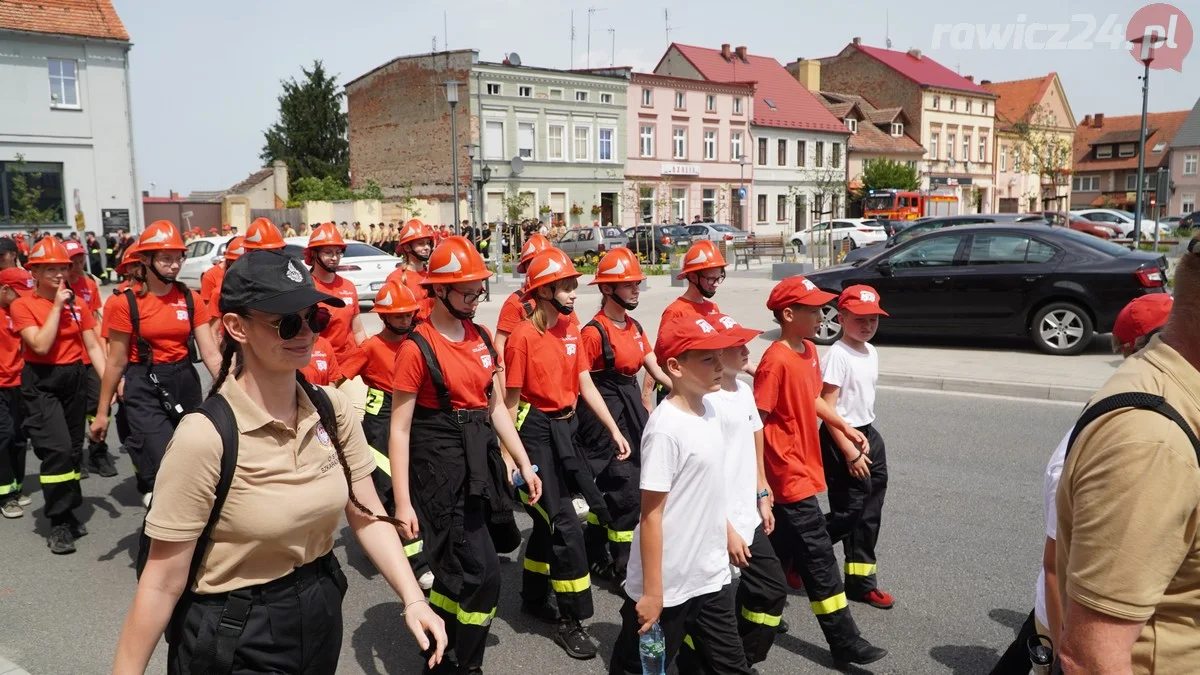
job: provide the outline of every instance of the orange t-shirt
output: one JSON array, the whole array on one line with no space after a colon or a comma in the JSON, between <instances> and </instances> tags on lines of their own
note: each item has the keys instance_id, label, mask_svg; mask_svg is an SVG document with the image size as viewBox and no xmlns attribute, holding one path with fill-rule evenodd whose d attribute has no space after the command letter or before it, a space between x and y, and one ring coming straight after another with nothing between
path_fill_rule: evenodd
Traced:
<instances>
[{"instance_id":1,"label":"orange t-shirt","mask_svg":"<svg viewBox=\"0 0 1200 675\"><path fill-rule=\"evenodd\" d=\"M392 381L398 353L405 339L390 343L378 334L367 339L360 347L366 356L366 363L361 373L364 382L371 388L390 393L392 389Z\"/></svg>"},{"instance_id":2,"label":"orange t-shirt","mask_svg":"<svg viewBox=\"0 0 1200 675\"><path fill-rule=\"evenodd\" d=\"M75 294L78 304L85 306L92 312L100 311L102 307L102 301L98 286L90 276L85 275L68 284L71 289Z\"/></svg>"},{"instance_id":3,"label":"orange t-shirt","mask_svg":"<svg viewBox=\"0 0 1200 675\"><path fill-rule=\"evenodd\" d=\"M681 296L672 302L663 310L660 321L660 326L665 324L672 319L682 317L696 317L701 318L720 313L719 306L707 299L700 303L695 303Z\"/></svg>"},{"instance_id":4,"label":"orange t-shirt","mask_svg":"<svg viewBox=\"0 0 1200 675\"><path fill-rule=\"evenodd\" d=\"M24 357L26 362L39 364L66 365L83 361L84 347L81 331L91 330L95 325L92 313L79 305L69 306L64 305L61 311L57 335L49 351L44 355L38 355L31 349L25 350ZM19 298L11 304L9 311L12 318L14 331L19 333L26 328L33 327L40 329L53 309L53 302L35 294L30 296Z\"/></svg>"},{"instance_id":5,"label":"orange t-shirt","mask_svg":"<svg viewBox=\"0 0 1200 675\"><path fill-rule=\"evenodd\" d=\"M6 309L0 308L0 388L7 388L19 386L21 381L21 372L23 368L22 347L21 339L15 330L12 318Z\"/></svg>"},{"instance_id":6,"label":"orange t-shirt","mask_svg":"<svg viewBox=\"0 0 1200 675\"><path fill-rule=\"evenodd\" d=\"M217 310L223 278L225 274L225 269L223 265L215 265L202 275L201 280L201 285L200 296L209 309L210 313L215 314Z\"/></svg>"},{"instance_id":7,"label":"orange t-shirt","mask_svg":"<svg viewBox=\"0 0 1200 675\"><path fill-rule=\"evenodd\" d=\"M511 334L517 326L528 317L525 307L522 290L508 295L503 304L499 316L496 331ZM576 327L580 326L577 312L574 312L567 317L568 322ZM533 308L533 301L529 300L529 307Z\"/></svg>"},{"instance_id":8,"label":"orange t-shirt","mask_svg":"<svg viewBox=\"0 0 1200 675\"><path fill-rule=\"evenodd\" d=\"M797 353L782 341L775 342L765 352L754 377L754 393L757 409L768 413L764 421L764 458L766 477L777 501L781 503L793 503L826 491L815 402L821 391L821 375L818 357L814 343L804 340L805 354Z\"/></svg>"},{"instance_id":9,"label":"orange t-shirt","mask_svg":"<svg viewBox=\"0 0 1200 675\"><path fill-rule=\"evenodd\" d=\"M314 276L313 280L317 290L339 298L345 302L345 306L341 308L328 307L331 313L330 322L321 335L326 338L333 347L343 365L349 366L351 360L359 363L352 368L356 376L361 366L361 355L354 356L358 349L353 333L352 322L359 313L358 295L353 283L339 275L335 275L333 282L326 284Z\"/></svg>"},{"instance_id":10,"label":"orange t-shirt","mask_svg":"<svg viewBox=\"0 0 1200 675\"><path fill-rule=\"evenodd\" d=\"M505 387L521 389L521 399L543 412L555 411L574 406L579 396L579 373L588 370L588 362L581 357L579 329L567 321L560 319L542 335L530 321L519 324L505 343Z\"/></svg>"},{"instance_id":11,"label":"orange t-shirt","mask_svg":"<svg viewBox=\"0 0 1200 675\"><path fill-rule=\"evenodd\" d=\"M501 363L494 363L490 353L479 334L470 322L464 320L465 336L461 342L450 342L438 332L431 322L421 322L413 332L419 333L430 343L442 372L454 409L482 409L488 407L487 389ZM417 404L426 408L441 409L429 373L429 369L416 343L411 339L406 339L402 344L395 363L392 381L393 390L417 394Z\"/></svg>"},{"instance_id":12,"label":"orange t-shirt","mask_svg":"<svg viewBox=\"0 0 1200 675\"><path fill-rule=\"evenodd\" d=\"M431 314L435 299L428 295L428 288L420 283L427 275L423 272L407 270L403 265L388 275L385 281L390 282L394 281L400 284L408 286L418 300L420 307L416 314L416 320L427 320Z\"/></svg>"},{"instance_id":13,"label":"orange t-shirt","mask_svg":"<svg viewBox=\"0 0 1200 675\"><path fill-rule=\"evenodd\" d=\"M190 291L194 308L192 327L188 326L188 315L185 297L178 287L173 286L164 296L157 296L149 292L137 298L140 334L150 345L154 363L175 363L189 358L187 340L193 329L207 324L211 317L207 308L194 291ZM109 324L109 330L129 334L131 347L130 362L140 363L134 338L129 305L126 296L122 295L110 305L106 318Z\"/></svg>"},{"instance_id":14,"label":"orange t-shirt","mask_svg":"<svg viewBox=\"0 0 1200 675\"><path fill-rule=\"evenodd\" d=\"M321 386L331 385L344 377L332 346L324 337L318 335L315 340L309 365L300 370L309 383Z\"/></svg>"},{"instance_id":15,"label":"orange t-shirt","mask_svg":"<svg viewBox=\"0 0 1200 675\"><path fill-rule=\"evenodd\" d=\"M651 351L646 336L640 332L628 316L624 328L617 327L609 317L602 312L598 312L592 319L603 326L614 354L614 370L622 375L636 375L642 367L646 355ZM593 327L586 325L580 330L583 358L591 371L605 371L602 343L599 331Z\"/></svg>"}]
</instances>

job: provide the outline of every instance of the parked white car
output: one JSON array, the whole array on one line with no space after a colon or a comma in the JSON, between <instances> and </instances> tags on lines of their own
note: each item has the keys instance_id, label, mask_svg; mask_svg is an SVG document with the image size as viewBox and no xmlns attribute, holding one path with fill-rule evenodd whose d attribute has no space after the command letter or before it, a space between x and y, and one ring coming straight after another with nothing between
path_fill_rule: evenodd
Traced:
<instances>
[{"instance_id":1,"label":"parked white car","mask_svg":"<svg viewBox=\"0 0 1200 675\"><path fill-rule=\"evenodd\" d=\"M230 235L197 238L187 244L187 256L177 276L177 280L184 283L190 288L199 291L201 282L201 276L223 258L228 242L234 238Z\"/></svg>"},{"instance_id":2,"label":"parked white car","mask_svg":"<svg viewBox=\"0 0 1200 675\"><path fill-rule=\"evenodd\" d=\"M355 241L347 241L347 248L337 272L354 284L361 303L372 302L388 275L403 264L399 259L373 246ZM290 250L294 246L302 250L308 244L308 237L286 237L285 242Z\"/></svg>"},{"instance_id":3,"label":"parked white car","mask_svg":"<svg viewBox=\"0 0 1200 675\"><path fill-rule=\"evenodd\" d=\"M1069 214L1095 222L1111 225L1118 228L1122 232L1122 236L1127 238L1132 236L1134 228L1135 215L1127 211L1115 209L1096 208L1092 209L1072 210ZM1160 238L1164 238L1170 235L1173 230L1169 223L1161 223L1144 217L1141 222L1143 236L1153 237L1157 226Z\"/></svg>"},{"instance_id":4,"label":"parked white car","mask_svg":"<svg viewBox=\"0 0 1200 675\"><path fill-rule=\"evenodd\" d=\"M857 218L845 218L820 222L803 231L794 233L790 238L792 245L797 248L802 246L808 249L814 245L827 247L832 239L833 246L840 246L841 242L849 239L851 250L887 240L888 235L884 227L877 220Z\"/></svg>"}]
</instances>

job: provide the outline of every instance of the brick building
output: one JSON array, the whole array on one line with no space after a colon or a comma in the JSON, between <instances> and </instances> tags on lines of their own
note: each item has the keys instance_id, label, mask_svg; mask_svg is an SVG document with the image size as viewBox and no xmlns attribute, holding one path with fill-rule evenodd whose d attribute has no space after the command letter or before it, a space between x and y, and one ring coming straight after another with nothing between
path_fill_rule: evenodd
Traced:
<instances>
[{"instance_id":1,"label":"brick building","mask_svg":"<svg viewBox=\"0 0 1200 675\"><path fill-rule=\"evenodd\" d=\"M1133 211L1136 205L1137 175L1141 115L1110 117L1100 113L1086 115L1076 129L1073 152L1074 166L1072 208L1077 209L1101 207ZM1145 183L1146 189L1154 191L1158 167L1169 167L1171 155L1170 145L1191 111L1148 113L1146 130ZM1144 206L1146 215L1151 213L1148 195Z\"/></svg>"}]
</instances>

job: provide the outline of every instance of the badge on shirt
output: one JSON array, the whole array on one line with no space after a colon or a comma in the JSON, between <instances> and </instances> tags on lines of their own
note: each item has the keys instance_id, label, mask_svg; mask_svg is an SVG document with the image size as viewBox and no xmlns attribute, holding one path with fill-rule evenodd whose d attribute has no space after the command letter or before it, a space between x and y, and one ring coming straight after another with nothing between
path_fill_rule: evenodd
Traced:
<instances>
[{"instance_id":1,"label":"badge on shirt","mask_svg":"<svg viewBox=\"0 0 1200 675\"><path fill-rule=\"evenodd\" d=\"M576 344L572 343L565 344L566 349L566 353L568 356L572 356L576 354Z\"/></svg>"},{"instance_id":2,"label":"badge on shirt","mask_svg":"<svg viewBox=\"0 0 1200 675\"><path fill-rule=\"evenodd\" d=\"M492 358L490 354L485 353L480 355L480 359L482 364L484 368L492 368Z\"/></svg>"},{"instance_id":3,"label":"badge on shirt","mask_svg":"<svg viewBox=\"0 0 1200 675\"><path fill-rule=\"evenodd\" d=\"M187 321L188 317L188 314L186 310L176 310L177 320L182 321Z\"/></svg>"},{"instance_id":4,"label":"badge on shirt","mask_svg":"<svg viewBox=\"0 0 1200 675\"><path fill-rule=\"evenodd\" d=\"M315 362L316 368L319 372L325 372L327 369L327 362L324 360L318 360Z\"/></svg>"},{"instance_id":5,"label":"badge on shirt","mask_svg":"<svg viewBox=\"0 0 1200 675\"><path fill-rule=\"evenodd\" d=\"M326 447L331 447L331 442L330 438L322 423L318 422L315 427L315 434L319 443Z\"/></svg>"}]
</instances>

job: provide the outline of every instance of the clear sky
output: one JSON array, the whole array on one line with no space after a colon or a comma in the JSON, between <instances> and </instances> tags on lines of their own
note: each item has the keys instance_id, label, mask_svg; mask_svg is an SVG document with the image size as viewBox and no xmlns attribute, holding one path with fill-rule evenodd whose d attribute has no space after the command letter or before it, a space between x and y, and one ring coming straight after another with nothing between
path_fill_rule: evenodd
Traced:
<instances>
[{"instance_id":1,"label":"clear sky","mask_svg":"<svg viewBox=\"0 0 1200 675\"><path fill-rule=\"evenodd\" d=\"M653 68L669 43L664 10L669 10L670 40L716 48L721 44L746 45L751 53L772 56L781 62L834 55L857 35L868 45L883 46L889 34L894 50L917 48L947 66L979 80L1021 79L1058 71L1077 120L1090 113L1139 114L1141 66L1105 37L1124 34L1124 26L1145 3L1120 0L1007 0L1003 2L752 0L732 3L725 0L392 0L208 0L201 2L150 0L113 0L131 36L135 137L140 187L158 194L227 188L259 168L264 130L276 119L279 82L320 58L342 84L397 56L444 49L476 48L483 60L500 61L508 52L518 52L526 65L566 68L588 63L588 7L597 8L591 16L591 65L625 64L646 72ZM1150 111L1190 109L1200 95L1199 45L1182 60L1182 72L1155 69L1151 74ZM1028 44L1042 48L1012 48L1034 23L1063 25L1035 35ZM1200 5L1193 0L1173 0L1199 29ZM576 40L572 51L569 37L573 9ZM981 45L989 35L994 41L990 49Z\"/></svg>"}]
</instances>

